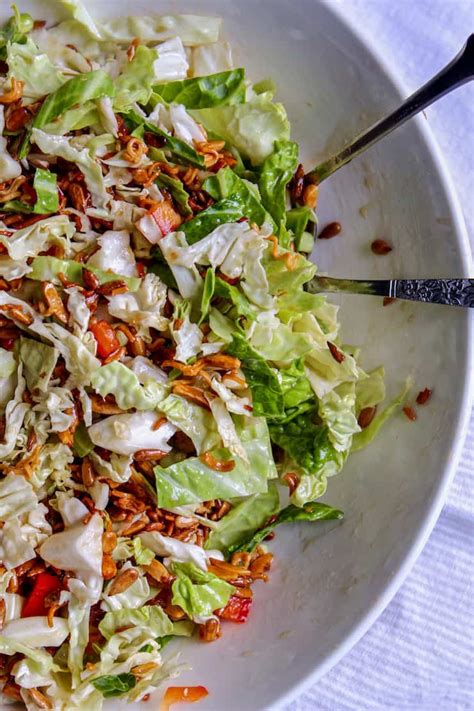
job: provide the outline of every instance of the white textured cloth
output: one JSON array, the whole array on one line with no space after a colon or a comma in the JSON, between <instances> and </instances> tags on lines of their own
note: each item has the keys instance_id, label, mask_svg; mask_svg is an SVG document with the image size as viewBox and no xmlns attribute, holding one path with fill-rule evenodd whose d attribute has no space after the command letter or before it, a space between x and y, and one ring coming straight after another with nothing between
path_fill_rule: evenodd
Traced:
<instances>
[{"instance_id":1,"label":"white textured cloth","mask_svg":"<svg viewBox=\"0 0 474 711\"><path fill-rule=\"evenodd\" d=\"M457 474L438 522L423 552L410 575L392 602L371 629L346 657L309 691L289 706L288 711L453 711L474 708L474 517L473 512L474 420L473 416ZM409 92L415 90L456 54L474 27L474 0L333 0L353 24L363 29L367 37L380 48ZM457 90L426 111L429 123L441 148L456 185L473 246L474 230L474 87L471 83Z\"/></svg>"}]
</instances>

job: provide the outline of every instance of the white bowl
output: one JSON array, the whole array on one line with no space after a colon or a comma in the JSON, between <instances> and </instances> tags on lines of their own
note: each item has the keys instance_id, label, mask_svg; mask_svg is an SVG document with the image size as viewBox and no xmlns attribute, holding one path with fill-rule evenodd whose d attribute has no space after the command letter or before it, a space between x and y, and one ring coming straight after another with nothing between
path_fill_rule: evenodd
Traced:
<instances>
[{"instance_id":1,"label":"white bowl","mask_svg":"<svg viewBox=\"0 0 474 711\"><path fill-rule=\"evenodd\" d=\"M336 663L367 630L396 592L421 550L437 518L461 449L470 402L471 324L468 312L452 308L401 303L384 308L377 298L356 296L341 299L345 340L362 346L367 367L385 363L389 395L399 390L408 374L414 376L414 393L428 385L435 393L414 424L401 415L394 418L370 448L351 457L342 475L331 481L325 499L347 513L342 524L290 526L280 530L272 547L277 559L268 585L259 584L250 621L243 626L225 624L223 639L210 645L191 642L183 647L183 656L194 668L174 683L205 684L211 694L199 704L199 711L279 709ZM382 62L333 9L313 0L212 0L165 2L116 0L111 2L95 0L88 4L95 15L182 11L224 16L226 36L234 43L236 58L255 80L272 75L278 86L278 96L285 104L308 167L397 104L403 94ZM319 222L338 220L344 225L342 234L329 242L317 242L315 258L322 270L339 277L415 277L472 276L469 248L461 215L449 179L423 117L410 122L329 180L320 191ZM375 258L368 245L378 235L395 245L392 254ZM36 17L51 17L51 4L43 2L20 3L22 8L36 8ZM109 708L120 709L116 701Z\"/></svg>"}]
</instances>

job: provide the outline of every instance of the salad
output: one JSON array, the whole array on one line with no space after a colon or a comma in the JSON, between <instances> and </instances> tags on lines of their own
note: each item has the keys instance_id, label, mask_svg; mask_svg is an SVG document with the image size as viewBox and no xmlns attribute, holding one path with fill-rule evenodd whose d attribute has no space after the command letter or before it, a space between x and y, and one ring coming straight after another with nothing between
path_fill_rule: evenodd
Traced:
<instances>
[{"instance_id":1,"label":"salad","mask_svg":"<svg viewBox=\"0 0 474 711\"><path fill-rule=\"evenodd\" d=\"M317 188L305 179L284 107L275 101L272 81L251 82L242 67L234 67L228 43L219 40L219 19L199 16L131 17L95 22L80 1L61 1L70 18L52 27L16 9L0 32L0 670L4 697L22 702L27 709L101 709L105 699L145 700L157 689L164 693L163 710L176 701L195 701L208 693L204 687L169 686L181 669L179 637L196 636L205 643L218 639L232 623L245 623L251 611L254 582L267 579L273 556L267 545L279 523L340 519L343 512L320 502L329 478L340 472L349 454L369 443L401 399L377 412L385 396L382 367L367 374L360 366L358 349L341 343L336 306L303 290L317 269L307 256L312 251Z\"/></svg>"}]
</instances>

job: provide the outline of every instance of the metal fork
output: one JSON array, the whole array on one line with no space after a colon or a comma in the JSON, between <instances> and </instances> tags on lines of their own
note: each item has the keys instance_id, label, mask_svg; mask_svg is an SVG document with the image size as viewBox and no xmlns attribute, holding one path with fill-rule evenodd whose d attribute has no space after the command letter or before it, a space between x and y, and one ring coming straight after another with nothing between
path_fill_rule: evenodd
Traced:
<instances>
[{"instance_id":1,"label":"metal fork","mask_svg":"<svg viewBox=\"0 0 474 711\"><path fill-rule=\"evenodd\" d=\"M472 308L474 308L474 279L451 278L447 279L398 279L376 280L364 280L346 279L323 276L316 276L304 286L309 293L335 292L384 296L390 298Z\"/></svg>"}]
</instances>

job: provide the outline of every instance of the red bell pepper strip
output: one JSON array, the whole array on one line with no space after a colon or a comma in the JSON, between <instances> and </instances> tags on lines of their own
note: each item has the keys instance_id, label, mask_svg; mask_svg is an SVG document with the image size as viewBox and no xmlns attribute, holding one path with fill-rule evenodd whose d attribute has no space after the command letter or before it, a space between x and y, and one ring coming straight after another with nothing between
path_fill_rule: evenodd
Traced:
<instances>
[{"instance_id":1,"label":"red bell pepper strip","mask_svg":"<svg viewBox=\"0 0 474 711\"><path fill-rule=\"evenodd\" d=\"M90 330L93 334L97 342L97 352L100 357L105 358L120 347L120 344L117 338L114 330L106 320L100 320L95 322L90 326Z\"/></svg>"},{"instance_id":2,"label":"red bell pepper strip","mask_svg":"<svg viewBox=\"0 0 474 711\"><path fill-rule=\"evenodd\" d=\"M160 711L169 711L171 705L178 703L190 702L190 703L198 701L207 696L209 692L204 686L187 686L183 687L169 687L165 693L160 707Z\"/></svg>"},{"instance_id":3,"label":"red bell pepper strip","mask_svg":"<svg viewBox=\"0 0 474 711\"><path fill-rule=\"evenodd\" d=\"M232 594L226 606L217 612L217 615L222 619L238 623L243 623L247 620L250 610L252 602L252 598L243 598Z\"/></svg>"},{"instance_id":4,"label":"red bell pepper strip","mask_svg":"<svg viewBox=\"0 0 474 711\"><path fill-rule=\"evenodd\" d=\"M62 588L61 581L55 576L45 572L38 574L35 578L34 587L24 603L21 614L21 618L36 616L44 616L48 614L48 610L45 606L45 599L47 595L53 592L58 591Z\"/></svg>"}]
</instances>

